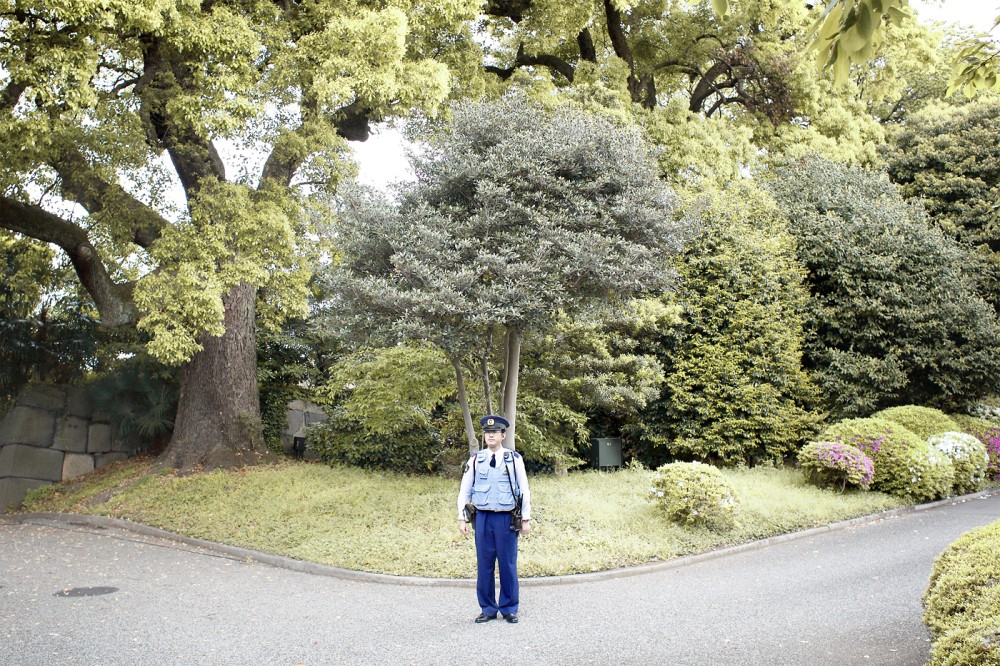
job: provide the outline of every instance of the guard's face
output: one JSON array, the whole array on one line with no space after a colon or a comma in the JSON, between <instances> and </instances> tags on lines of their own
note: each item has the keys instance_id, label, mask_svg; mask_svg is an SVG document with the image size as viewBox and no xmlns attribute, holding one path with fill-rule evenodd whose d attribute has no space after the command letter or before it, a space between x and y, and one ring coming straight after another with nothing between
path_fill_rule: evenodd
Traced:
<instances>
[{"instance_id":1,"label":"guard's face","mask_svg":"<svg viewBox=\"0 0 1000 666\"><path fill-rule=\"evenodd\" d=\"M501 444L506 435L505 431L486 431L484 434L484 439L488 447L494 448L498 445Z\"/></svg>"}]
</instances>

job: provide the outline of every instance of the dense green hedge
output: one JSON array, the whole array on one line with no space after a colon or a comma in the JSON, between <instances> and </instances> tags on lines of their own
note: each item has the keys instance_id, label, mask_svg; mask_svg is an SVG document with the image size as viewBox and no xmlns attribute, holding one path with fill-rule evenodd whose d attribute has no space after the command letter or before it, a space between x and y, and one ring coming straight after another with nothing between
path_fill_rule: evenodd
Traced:
<instances>
[{"instance_id":1,"label":"dense green hedge","mask_svg":"<svg viewBox=\"0 0 1000 666\"><path fill-rule=\"evenodd\" d=\"M1000 666L1000 556L1000 520L989 525L969 531L945 549L935 561L928 588L924 596L925 613L924 620L934 637L929 666Z\"/></svg>"},{"instance_id":2,"label":"dense green hedge","mask_svg":"<svg viewBox=\"0 0 1000 666\"><path fill-rule=\"evenodd\" d=\"M945 413L937 409L912 405L888 408L875 413L873 417L880 418L900 424L921 437L925 439L931 436L945 432L961 430L957 424Z\"/></svg>"},{"instance_id":3,"label":"dense green hedge","mask_svg":"<svg viewBox=\"0 0 1000 666\"><path fill-rule=\"evenodd\" d=\"M789 220L799 259L807 269L811 296L805 320L804 364L820 387L833 417L861 416L888 406L915 404L961 405L994 394L1000 381L1000 328L995 310L979 295L971 269L976 262L967 248L930 224L920 204L904 201L896 187L882 174L841 165L819 158L809 158L779 169L767 184Z\"/></svg>"}]
</instances>

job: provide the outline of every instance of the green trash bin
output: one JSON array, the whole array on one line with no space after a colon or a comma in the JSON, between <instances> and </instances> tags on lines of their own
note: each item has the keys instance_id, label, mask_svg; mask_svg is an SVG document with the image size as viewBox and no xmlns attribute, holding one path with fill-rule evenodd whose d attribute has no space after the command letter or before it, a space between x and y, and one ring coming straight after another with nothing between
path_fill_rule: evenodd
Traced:
<instances>
[{"instance_id":1,"label":"green trash bin","mask_svg":"<svg viewBox=\"0 0 1000 666\"><path fill-rule=\"evenodd\" d=\"M606 437L602 438L591 438L591 460L592 466L598 469L604 470L621 468L622 464L622 441L620 437Z\"/></svg>"}]
</instances>

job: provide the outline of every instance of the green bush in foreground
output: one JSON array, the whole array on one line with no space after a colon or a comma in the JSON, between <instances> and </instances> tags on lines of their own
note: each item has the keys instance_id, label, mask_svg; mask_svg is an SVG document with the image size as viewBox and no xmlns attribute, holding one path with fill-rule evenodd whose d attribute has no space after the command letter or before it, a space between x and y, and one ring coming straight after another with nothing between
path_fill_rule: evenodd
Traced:
<instances>
[{"instance_id":1,"label":"green bush in foreground","mask_svg":"<svg viewBox=\"0 0 1000 666\"><path fill-rule=\"evenodd\" d=\"M920 437L901 425L884 419L869 418L865 419L846 419L830 426L821 436L822 440L843 442L857 447L874 461L874 477L871 485L872 489L919 501L928 501L947 496L951 491L954 478L954 471L950 462L945 455L933 449Z\"/></svg>"},{"instance_id":2,"label":"green bush in foreground","mask_svg":"<svg viewBox=\"0 0 1000 666\"><path fill-rule=\"evenodd\" d=\"M657 469L651 490L654 501L672 521L686 525L704 525L712 529L728 529L734 527L735 492L732 486L717 468L705 464L693 462L668 464Z\"/></svg>"},{"instance_id":3,"label":"green bush in foreground","mask_svg":"<svg viewBox=\"0 0 1000 666\"><path fill-rule=\"evenodd\" d=\"M945 432L929 438L928 442L932 447L946 455L951 461L954 468L954 484L953 489L956 494L964 494L976 491L981 487L985 480L989 459L985 445L979 440L971 435L959 432Z\"/></svg>"},{"instance_id":4,"label":"green bush in foreground","mask_svg":"<svg viewBox=\"0 0 1000 666\"><path fill-rule=\"evenodd\" d=\"M857 447L841 442L813 442L802 448L797 458L800 468L809 482L820 487L837 487L842 491L849 485L867 490L873 480L874 468L872 460Z\"/></svg>"},{"instance_id":5,"label":"green bush in foreground","mask_svg":"<svg viewBox=\"0 0 1000 666\"><path fill-rule=\"evenodd\" d=\"M925 439L933 435L949 431L955 431L960 429L954 421L945 413L936 409L912 405L907 405L885 409L875 413L873 418L881 418L901 425Z\"/></svg>"},{"instance_id":6,"label":"green bush in foreground","mask_svg":"<svg viewBox=\"0 0 1000 666\"><path fill-rule=\"evenodd\" d=\"M967 666L1000 665L1000 558L996 557L1000 549L1000 520L989 525L967 532L945 549L935 561L928 588L924 596L924 621L934 636L930 664L937 666Z\"/></svg>"}]
</instances>

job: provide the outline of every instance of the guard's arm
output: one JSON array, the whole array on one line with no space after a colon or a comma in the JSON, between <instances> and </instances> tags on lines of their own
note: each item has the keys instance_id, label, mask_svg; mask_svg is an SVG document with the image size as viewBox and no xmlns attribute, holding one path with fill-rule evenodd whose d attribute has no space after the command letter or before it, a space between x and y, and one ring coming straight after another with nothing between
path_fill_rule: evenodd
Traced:
<instances>
[{"instance_id":1,"label":"guard's arm","mask_svg":"<svg viewBox=\"0 0 1000 666\"><path fill-rule=\"evenodd\" d=\"M470 501L473 486L475 462L475 456L473 456L466 465L459 491L457 501L458 520L465 522L465 505Z\"/></svg>"},{"instance_id":2,"label":"guard's arm","mask_svg":"<svg viewBox=\"0 0 1000 666\"><path fill-rule=\"evenodd\" d=\"M529 521L531 516L530 493L528 480L525 469L523 456L518 455L515 459L515 472L517 484L523 498L522 503L522 520Z\"/></svg>"}]
</instances>

